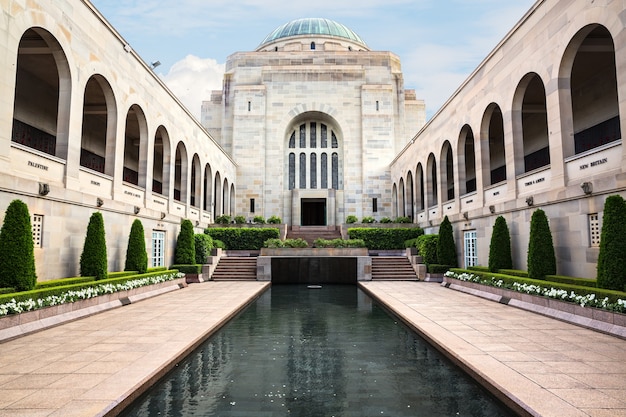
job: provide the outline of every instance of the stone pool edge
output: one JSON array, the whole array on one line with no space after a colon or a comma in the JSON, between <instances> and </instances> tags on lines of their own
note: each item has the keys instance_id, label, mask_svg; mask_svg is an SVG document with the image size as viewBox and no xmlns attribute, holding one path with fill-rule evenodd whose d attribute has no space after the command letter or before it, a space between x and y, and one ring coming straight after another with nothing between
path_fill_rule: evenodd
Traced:
<instances>
[{"instance_id":1,"label":"stone pool edge","mask_svg":"<svg viewBox=\"0 0 626 417\"><path fill-rule=\"evenodd\" d=\"M245 309L271 287L271 282L266 283L260 283L259 289L237 304L232 305L232 308L224 315L193 340L183 349L178 352L178 354L172 357L162 366L153 370L150 374L130 390L111 404L95 417L114 417L118 415L127 407L170 371L182 360L188 356L209 338Z\"/></svg>"},{"instance_id":2,"label":"stone pool edge","mask_svg":"<svg viewBox=\"0 0 626 417\"><path fill-rule=\"evenodd\" d=\"M493 380L454 349L447 346L439 339L413 320L406 314L402 313L407 306L399 300L397 306L390 300L383 297L378 293L367 287L367 283L357 282L358 287L374 300L383 306L391 314L396 317L404 324L423 338L430 344L476 381L512 411L520 416L530 416L534 417L539 415L513 393Z\"/></svg>"}]
</instances>

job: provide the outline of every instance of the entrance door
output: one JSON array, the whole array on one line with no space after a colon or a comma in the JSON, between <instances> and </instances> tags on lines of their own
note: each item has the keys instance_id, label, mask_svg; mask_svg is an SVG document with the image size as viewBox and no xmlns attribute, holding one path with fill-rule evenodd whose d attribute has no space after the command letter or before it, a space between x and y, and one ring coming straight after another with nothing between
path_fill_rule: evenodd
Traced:
<instances>
[{"instance_id":1,"label":"entrance door","mask_svg":"<svg viewBox=\"0 0 626 417\"><path fill-rule=\"evenodd\" d=\"M315 226L326 225L326 198L308 199L304 199L304 197L301 201L301 226Z\"/></svg>"}]
</instances>

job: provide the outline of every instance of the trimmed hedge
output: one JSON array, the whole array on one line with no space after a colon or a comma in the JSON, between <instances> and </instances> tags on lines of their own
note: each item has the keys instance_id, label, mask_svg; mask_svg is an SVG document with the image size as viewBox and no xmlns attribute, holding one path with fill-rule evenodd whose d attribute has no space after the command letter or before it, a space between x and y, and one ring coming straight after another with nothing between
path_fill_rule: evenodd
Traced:
<instances>
[{"instance_id":1,"label":"trimmed hedge","mask_svg":"<svg viewBox=\"0 0 626 417\"><path fill-rule=\"evenodd\" d=\"M181 264L179 265L173 265L172 264L171 269L175 269L183 273L188 274L200 274L202 271L202 265L200 264Z\"/></svg>"},{"instance_id":2,"label":"trimmed hedge","mask_svg":"<svg viewBox=\"0 0 626 417\"><path fill-rule=\"evenodd\" d=\"M107 279L108 264L107 263L107 249L105 235L104 222L102 213L98 212L94 212L91 216L88 226L82 253L80 259L80 276L87 277L93 276L97 280L103 280Z\"/></svg>"},{"instance_id":3,"label":"trimmed hedge","mask_svg":"<svg viewBox=\"0 0 626 417\"><path fill-rule=\"evenodd\" d=\"M177 238L177 241L175 251L175 264L195 264L196 256L194 232L192 222L188 218L181 221L181 228Z\"/></svg>"},{"instance_id":4,"label":"trimmed hedge","mask_svg":"<svg viewBox=\"0 0 626 417\"><path fill-rule=\"evenodd\" d=\"M626 203L620 195L612 195L607 197L604 207L603 222L601 233L600 248L597 264L597 286L604 288L618 290L626 290Z\"/></svg>"},{"instance_id":5,"label":"trimmed hedge","mask_svg":"<svg viewBox=\"0 0 626 417\"><path fill-rule=\"evenodd\" d=\"M458 266L456 246L454 241L453 228L446 214L441 224L439 230L439 238L437 242L437 263L454 267Z\"/></svg>"},{"instance_id":6,"label":"trimmed hedge","mask_svg":"<svg viewBox=\"0 0 626 417\"><path fill-rule=\"evenodd\" d=\"M279 238L279 229L275 228L252 228L227 227L223 228L209 228L205 229L205 234L210 235L214 241L216 240L223 242L226 248L232 250L260 250L263 246L266 240L274 238Z\"/></svg>"},{"instance_id":7,"label":"trimmed hedge","mask_svg":"<svg viewBox=\"0 0 626 417\"><path fill-rule=\"evenodd\" d=\"M438 274L442 274L446 272L452 268L448 265L434 264L428 264L427 267L428 273Z\"/></svg>"},{"instance_id":8,"label":"trimmed hedge","mask_svg":"<svg viewBox=\"0 0 626 417\"><path fill-rule=\"evenodd\" d=\"M211 255L211 251L214 247L213 240L209 235L203 233L194 235L195 243L195 264L206 264L207 258Z\"/></svg>"},{"instance_id":9,"label":"trimmed hedge","mask_svg":"<svg viewBox=\"0 0 626 417\"><path fill-rule=\"evenodd\" d=\"M314 241L314 246L318 248L366 248L365 242L361 239L344 239L338 238L330 240L319 238Z\"/></svg>"},{"instance_id":10,"label":"trimmed hedge","mask_svg":"<svg viewBox=\"0 0 626 417\"><path fill-rule=\"evenodd\" d=\"M283 240L276 238L270 238L264 242L264 246L262 247L269 248L307 248L308 244L305 240L301 238L293 239L287 239Z\"/></svg>"},{"instance_id":11,"label":"trimmed hedge","mask_svg":"<svg viewBox=\"0 0 626 417\"><path fill-rule=\"evenodd\" d=\"M503 216L498 216L493 227L489 251L488 266L490 271L495 272L499 270L512 268L513 266L511 251L511 244L509 230L506 221Z\"/></svg>"},{"instance_id":12,"label":"trimmed hedge","mask_svg":"<svg viewBox=\"0 0 626 417\"><path fill-rule=\"evenodd\" d=\"M137 271L140 273L144 273L147 271L148 257L146 250L144 230L142 223L139 219L135 219L132 224L126 254L125 271Z\"/></svg>"},{"instance_id":13,"label":"trimmed hedge","mask_svg":"<svg viewBox=\"0 0 626 417\"><path fill-rule=\"evenodd\" d=\"M619 291L603 289L580 285L575 285L563 283L554 283L553 287L569 291L573 291L577 294L582 295L595 294L597 298L603 298L607 297L609 301L615 303L619 299L626 299L626 293ZM553 283L551 283L544 280L539 280L528 278L516 277L499 273L483 272L472 270L457 268L451 268L450 271L461 274L462 273L470 273L479 276L484 279L489 279L493 277L501 280L510 287L515 282L522 284L535 285L546 287Z\"/></svg>"},{"instance_id":14,"label":"trimmed hedge","mask_svg":"<svg viewBox=\"0 0 626 417\"><path fill-rule=\"evenodd\" d=\"M0 231L0 287L12 287L18 290L29 290L35 287L37 280L34 256L34 248L31 223L28 207L23 201L16 199L11 202L6 211L2 227Z\"/></svg>"},{"instance_id":15,"label":"trimmed hedge","mask_svg":"<svg viewBox=\"0 0 626 417\"><path fill-rule=\"evenodd\" d=\"M527 258L528 277L536 279L545 279L546 275L556 275L556 260L551 232L549 226L548 219L543 210L537 209L532 213L530 228L530 233Z\"/></svg>"},{"instance_id":16,"label":"trimmed hedge","mask_svg":"<svg viewBox=\"0 0 626 417\"><path fill-rule=\"evenodd\" d=\"M591 287L596 288L597 286L597 281L594 279L573 277L554 275L546 275L546 281L574 285Z\"/></svg>"},{"instance_id":17,"label":"trimmed hedge","mask_svg":"<svg viewBox=\"0 0 626 417\"><path fill-rule=\"evenodd\" d=\"M417 249L419 254L422 258L422 261L427 265L433 264L437 264L437 241L440 235L434 234L430 234L428 235L423 235L417 238Z\"/></svg>"},{"instance_id":18,"label":"trimmed hedge","mask_svg":"<svg viewBox=\"0 0 626 417\"><path fill-rule=\"evenodd\" d=\"M507 269L500 269L496 271L490 271L492 272L496 272L507 275L523 277L523 278L527 278L529 277L528 272L523 270Z\"/></svg>"},{"instance_id":19,"label":"trimmed hedge","mask_svg":"<svg viewBox=\"0 0 626 417\"><path fill-rule=\"evenodd\" d=\"M373 250L405 249L404 241L421 236L424 232L420 227L413 228L348 228L348 234L350 239L359 239L363 240L367 248Z\"/></svg>"},{"instance_id":20,"label":"trimmed hedge","mask_svg":"<svg viewBox=\"0 0 626 417\"><path fill-rule=\"evenodd\" d=\"M79 290L105 284L121 284L135 279L162 275L165 273L175 273L180 271L174 270L162 271L148 272L144 274L129 275L119 278L111 278L85 283L80 283L65 285L60 285L27 291L0 295L0 304L9 302L13 299L18 302L33 299L44 298L48 296L57 295L57 296L69 290Z\"/></svg>"}]
</instances>

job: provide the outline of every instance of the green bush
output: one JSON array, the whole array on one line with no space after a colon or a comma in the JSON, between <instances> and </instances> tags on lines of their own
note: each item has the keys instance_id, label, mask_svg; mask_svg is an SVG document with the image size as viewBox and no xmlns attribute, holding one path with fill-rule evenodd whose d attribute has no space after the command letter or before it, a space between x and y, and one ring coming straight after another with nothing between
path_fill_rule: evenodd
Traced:
<instances>
[{"instance_id":1,"label":"green bush","mask_svg":"<svg viewBox=\"0 0 626 417\"><path fill-rule=\"evenodd\" d=\"M361 223L365 224L369 224L374 223L375 219L373 217L369 216L366 216L362 218Z\"/></svg>"},{"instance_id":2,"label":"green bush","mask_svg":"<svg viewBox=\"0 0 626 417\"><path fill-rule=\"evenodd\" d=\"M503 216L497 216L492 233L489 250L489 255L488 266L490 271L495 272L502 269L511 269L513 264L512 261L510 236L508 227L506 221Z\"/></svg>"},{"instance_id":3,"label":"green bush","mask_svg":"<svg viewBox=\"0 0 626 417\"><path fill-rule=\"evenodd\" d=\"M314 241L314 246L318 248L366 248L365 242L361 239L342 239L340 238L328 240L326 239L319 238Z\"/></svg>"},{"instance_id":4,"label":"green bush","mask_svg":"<svg viewBox=\"0 0 626 417\"><path fill-rule=\"evenodd\" d=\"M181 264L179 265L173 265L169 268L172 269L176 269L185 274L201 274L202 272L202 264Z\"/></svg>"},{"instance_id":5,"label":"green bush","mask_svg":"<svg viewBox=\"0 0 626 417\"><path fill-rule=\"evenodd\" d=\"M282 219L280 217L273 215L267 221L267 223L272 224L280 224L282 223Z\"/></svg>"},{"instance_id":6,"label":"green bush","mask_svg":"<svg viewBox=\"0 0 626 417\"><path fill-rule=\"evenodd\" d=\"M195 254L196 252L195 261L196 264L206 264L208 256L210 256L211 252L213 248L213 242L212 237L206 234L203 233L199 234L195 234L194 237L195 243Z\"/></svg>"},{"instance_id":7,"label":"green bush","mask_svg":"<svg viewBox=\"0 0 626 417\"><path fill-rule=\"evenodd\" d=\"M387 224L392 223L392 220L388 217L384 217L380 219L380 223Z\"/></svg>"},{"instance_id":8,"label":"green bush","mask_svg":"<svg viewBox=\"0 0 626 417\"><path fill-rule=\"evenodd\" d=\"M490 272L488 267L476 265L477 266L471 266L467 268L467 269L471 271L475 271L487 273Z\"/></svg>"},{"instance_id":9,"label":"green bush","mask_svg":"<svg viewBox=\"0 0 626 417\"><path fill-rule=\"evenodd\" d=\"M237 224L245 224L246 222L246 218L242 215L238 215L234 217L234 222Z\"/></svg>"},{"instance_id":10,"label":"green bush","mask_svg":"<svg viewBox=\"0 0 626 417\"><path fill-rule=\"evenodd\" d=\"M304 239L300 238L294 239L288 239L282 240L278 238L270 238L265 241L263 247L268 248L304 248L308 247L308 243Z\"/></svg>"},{"instance_id":11,"label":"green bush","mask_svg":"<svg viewBox=\"0 0 626 417\"><path fill-rule=\"evenodd\" d=\"M279 237L279 229L275 228L238 228L227 227L223 228L209 228L205 229L205 233L211 236L214 240L216 239L222 241L227 248L231 250L259 250L267 239Z\"/></svg>"},{"instance_id":12,"label":"green bush","mask_svg":"<svg viewBox=\"0 0 626 417\"><path fill-rule=\"evenodd\" d=\"M528 278L528 272L523 270L507 269L498 269L500 273L513 276L517 276L521 277Z\"/></svg>"},{"instance_id":13,"label":"green bush","mask_svg":"<svg viewBox=\"0 0 626 417\"><path fill-rule=\"evenodd\" d=\"M346 218L346 223L348 224L352 224L357 222L357 217L353 215L348 215Z\"/></svg>"},{"instance_id":14,"label":"green bush","mask_svg":"<svg viewBox=\"0 0 626 417\"><path fill-rule=\"evenodd\" d=\"M139 273L144 273L147 271L148 261L148 256L146 250L144 230L142 223L139 219L135 219L131 227L126 254L125 271L136 271Z\"/></svg>"},{"instance_id":15,"label":"green bush","mask_svg":"<svg viewBox=\"0 0 626 417\"><path fill-rule=\"evenodd\" d=\"M422 235L417 238L417 247L419 255L422 257L422 262L428 265L433 264L437 264L437 242L440 235L433 234L428 235Z\"/></svg>"},{"instance_id":16,"label":"green bush","mask_svg":"<svg viewBox=\"0 0 626 417\"><path fill-rule=\"evenodd\" d=\"M534 279L545 279L546 275L556 275L556 261L551 233L549 227L548 220L543 210L537 209L532 215L531 219L529 243L527 257L528 277Z\"/></svg>"},{"instance_id":17,"label":"green bush","mask_svg":"<svg viewBox=\"0 0 626 417\"><path fill-rule=\"evenodd\" d=\"M392 222L397 223L412 223L412 221L410 217L405 216L402 216L398 217Z\"/></svg>"},{"instance_id":18,"label":"green bush","mask_svg":"<svg viewBox=\"0 0 626 417\"><path fill-rule=\"evenodd\" d=\"M259 215L253 217L253 223L258 224L265 224L266 222L265 218L263 216Z\"/></svg>"},{"instance_id":19,"label":"green bush","mask_svg":"<svg viewBox=\"0 0 626 417\"><path fill-rule=\"evenodd\" d=\"M226 249L228 249L227 248L224 242L218 239L213 239L213 243L215 248Z\"/></svg>"},{"instance_id":20,"label":"green bush","mask_svg":"<svg viewBox=\"0 0 626 417\"><path fill-rule=\"evenodd\" d=\"M103 280L107 278L107 251L103 216L100 212L96 212L91 215L87 230L86 236L82 253L80 259L80 275L84 277L91 276L98 280Z\"/></svg>"},{"instance_id":21,"label":"green bush","mask_svg":"<svg viewBox=\"0 0 626 417\"><path fill-rule=\"evenodd\" d=\"M34 248L29 210L25 203L17 199L11 202L6 210L3 224L0 230L0 287L12 287L19 291L30 290L35 287L37 280L34 257Z\"/></svg>"},{"instance_id":22,"label":"green bush","mask_svg":"<svg viewBox=\"0 0 626 417\"><path fill-rule=\"evenodd\" d=\"M179 265L184 264L195 264L196 254L194 232L192 222L188 219L183 219L181 223L181 228L177 238L177 241L175 251L175 264Z\"/></svg>"},{"instance_id":23,"label":"green bush","mask_svg":"<svg viewBox=\"0 0 626 417\"><path fill-rule=\"evenodd\" d=\"M417 248L418 238L415 238L407 240L404 243L405 248Z\"/></svg>"},{"instance_id":24,"label":"green bush","mask_svg":"<svg viewBox=\"0 0 626 417\"><path fill-rule=\"evenodd\" d=\"M580 286L597 287L597 281L594 279L574 277L554 275L546 275L546 281L554 282L557 283L561 283Z\"/></svg>"},{"instance_id":25,"label":"green bush","mask_svg":"<svg viewBox=\"0 0 626 417\"><path fill-rule=\"evenodd\" d=\"M597 283L598 287L617 290L626 290L626 203L620 195L611 195L605 200L599 255L597 265Z\"/></svg>"},{"instance_id":26,"label":"green bush","mask_svg":"<svg viewBox=\"0 0 626 417\"><path fill-rule=\"evenodd\" d=\"M223 214L225 215L221 215L215 218L215 223L220 224L230 224L231 222L231 216L229 215Z\"/></svg>"},{"instance_id":27,"label":"green bush","mask_svg":"<svg viewBox=\"0 0 626 417\"><path fill-rule=\"evenodd\" d=\"M458 266L456 248L453 235L453 228L446 214L441 224L439 230L439 238L437 242L437 263L454 267Z\"/></svg>"},{"instance_id":28,"label":"green bush","mask_svg":"<svg viewBox=\"0 0 626 417\"><path fill-rule=\"evenodd\" d=\"M369 228L348 228L348 235L350 239L362 239L368 249L377 250L404 249L404 241L423 235L423 230L417 227L413 228Z\"/></svg>"},{"instance_id":29,"label":"green bush","mask_svg":"<svg viewBox=\"0 0 626 417\"><path fill-rule=\"evenodd\" d=\"M427 269L429 273L436 274L443 274L448 271L451 267L449 265L433 264L428 264Z\"/></svg>"}]
</instances>

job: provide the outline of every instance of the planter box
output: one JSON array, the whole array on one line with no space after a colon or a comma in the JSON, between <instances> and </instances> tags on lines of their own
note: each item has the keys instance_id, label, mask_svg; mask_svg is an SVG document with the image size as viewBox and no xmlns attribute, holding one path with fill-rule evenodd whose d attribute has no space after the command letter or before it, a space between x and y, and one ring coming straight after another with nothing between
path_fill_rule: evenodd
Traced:
<instances>
[{"instance_id":1,"label":"planter box","mask_svg":"<svg viewBox=\"0 0 626 417\"><path fill-rule=\"evenodd\" d=\"M260 252L260 256L289 257L351 257L368 256L368 252L367 248L262 248Z\"/></svg>"},{"instance_id":2,"label":"planter box","mask_svg":"<svg viewBox=\"0 0 626 417\"><path fill-rule=\"evenodd\" d=\"M97 297L59 305L47 307L23 313L0 317L0 341L9 339L57 325L69 321L88 316L109 309L122 306L164 293L186 287L185 277L124 291L119 291L112 294L105 294Z\"/></svg>"},{"instance_id":3,"label":"planter box","mask_svg":"<svg viewBox=\"0 0 626 417\"><path fill-rule=\"evenodd\" d=\"M481 284L444 277L443 286L456 290L468 293L505 304L544 315L575 324L621 337L626 338L626 314L604 310L592 307L583 307L577 304L541 296L533 295Z\"/></svg>"}]
</instances>

